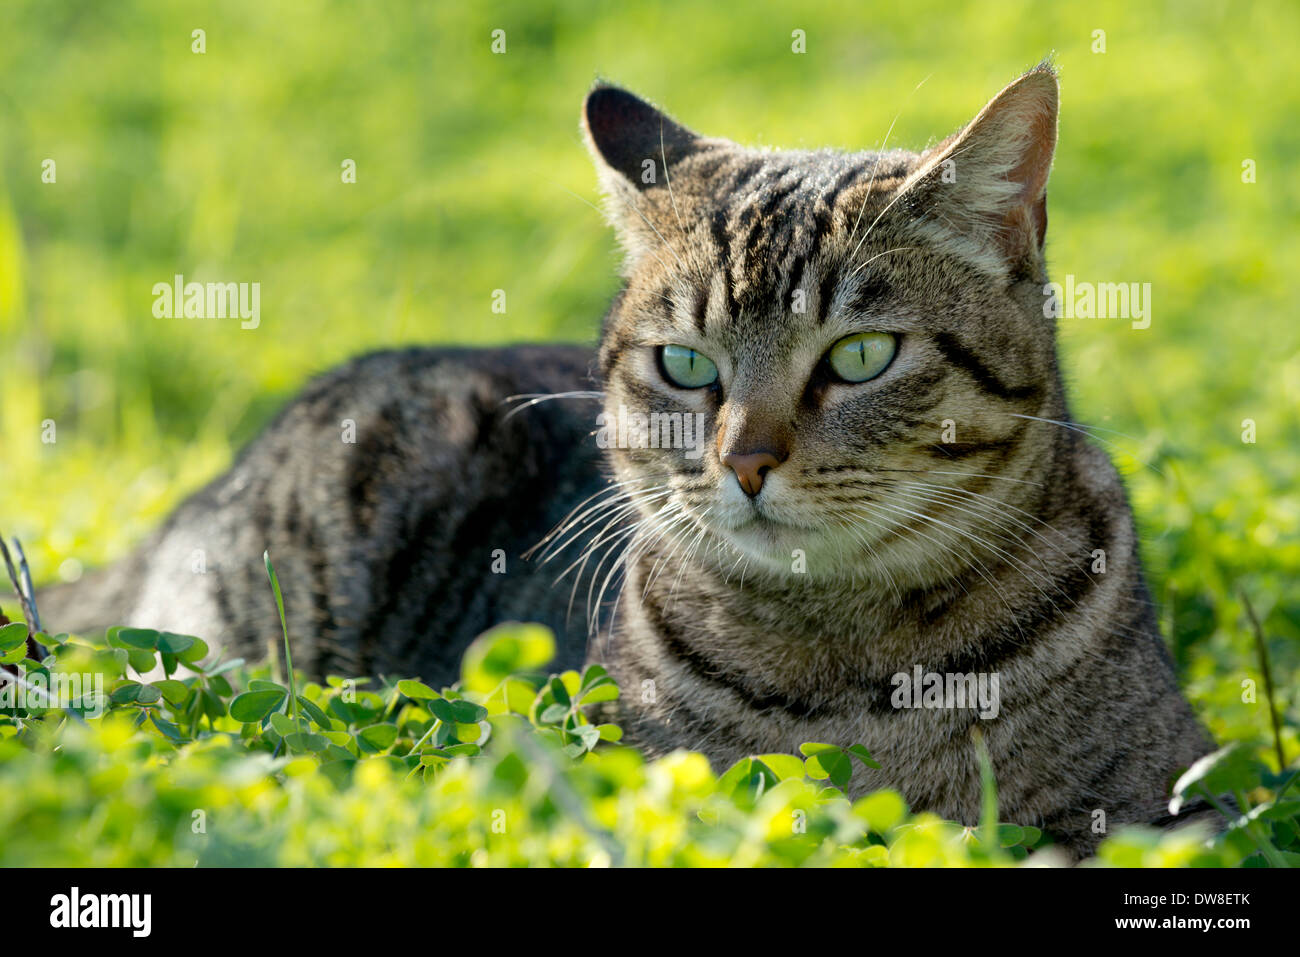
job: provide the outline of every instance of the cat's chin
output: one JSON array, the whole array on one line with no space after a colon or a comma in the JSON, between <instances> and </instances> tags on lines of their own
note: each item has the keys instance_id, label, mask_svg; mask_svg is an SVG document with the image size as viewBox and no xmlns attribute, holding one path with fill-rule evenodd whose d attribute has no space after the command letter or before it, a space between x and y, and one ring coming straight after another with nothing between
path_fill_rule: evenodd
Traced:
<instances>
[{"instance_id":1,"label":"cat's chin","mask_svg":"<svg viewBox=\"0 0 1300 957\"><path fill-rule=\"evenodd\" d=\"M894 589L925 563L921 555L909 555L903 568L893 562L882 571L881 552L863 541L861 536L834 525L811 527L756 516L731 527L714 527L709 531L728 546L724 550L699 549L699 556L706 561L712 559L731 578L739 567L746 569L746 575L757 571L776 579L797 579L805 581L870 583L875 578L883 589Z\"/></svg>"},{"instance_id":2,"label":"cat's chin","mask_svg":"<svg viewBox=\"0 0 1300 957\"><path fill-rule=\"evenodd\" d=\"M783 551L787 546L793 548L801 547L792 543L802 540L806 545L810 530L759 517L749 520L726 530L722 533L727 539L743 551L759 556Z\"/></svg>"},{"instance_id":3,"label":"cat's chin","mask_svg":"<svg viewBox=\"0 0 1300 957\"><path fill-rule=\"evenodd\" d=\"M830 530L804 527L757 516L738 525L714 531L733 549L759 566L779 575L802 574L801 568L810 563L821 565L826 562L843 559L845 554L841 544L836 542Z\"/></svg>"}]
</instances>

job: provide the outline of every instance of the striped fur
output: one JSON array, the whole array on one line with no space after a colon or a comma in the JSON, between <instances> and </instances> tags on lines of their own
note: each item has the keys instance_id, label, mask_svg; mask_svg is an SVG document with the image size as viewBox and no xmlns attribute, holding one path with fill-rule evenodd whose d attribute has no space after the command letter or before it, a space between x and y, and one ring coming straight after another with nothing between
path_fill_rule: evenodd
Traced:
<instances>
[{"instance_id":1,"label":"striped fur","mask_svg":"<svg viewBox=\"0 0 1300 957\"><path fill-rule=\"evenodd\" d=\"M963 131L923 153L768 152L697 136L624 91L600 87L588 97L583 123L608 199L608 212L627 252L625 289L606 320L599 357L608 410L703 412L711 442L698 460L666 449L614 449L614 476L644 493L640 527L626 542L627 580L594 657L606 661L626 691L618 715L634 739L656 753L683 746L704 751L720 769L747 754L793 750L805 740L867 745L882 768L857 770L852 789L895 786L915 805L972 824L979 814L979 779L971 729L981 727L997 776L1004 819L1043 826L1077 855L1092 850L1106 825L1160 818L1172 775L1211 747L1180 692L1156 624L1123 485L1107 458L1070 425L1051 321L1043 317L1046 185L1056 133L1056 77L1043 65L1006 88ZM905 710L891 706L892 675L925 672L999 674L1002 706L995 720L978 719L971 710ZM853 386L827 377L821 359L836 339L865 329L897 333L899 353L880 378ZM722 448L760 439L781 443L789 452L751 501L719 458ZM652 358L663 343L693 347L718 364L718 387L683 391L665 379Z\"/></svg>"}]
</instances>

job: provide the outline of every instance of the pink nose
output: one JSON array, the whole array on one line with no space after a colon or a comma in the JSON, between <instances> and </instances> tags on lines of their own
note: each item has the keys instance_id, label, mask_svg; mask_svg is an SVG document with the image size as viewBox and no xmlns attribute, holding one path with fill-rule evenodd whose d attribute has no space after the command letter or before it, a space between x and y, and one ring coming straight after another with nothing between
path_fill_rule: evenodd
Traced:
<instances>
[{"instance_id":1,"label":"pink nose","mask_svg":"<svg viewBox=\"0 0 1300 957\"><path fill-rule=\"evenodd\" d=\"M734 470L741 488L751 498L759 494L766 473L779 465L781 460L767 450L749 453L728 453L721 457L722 464Z\"/></svg>"}]
</instances>

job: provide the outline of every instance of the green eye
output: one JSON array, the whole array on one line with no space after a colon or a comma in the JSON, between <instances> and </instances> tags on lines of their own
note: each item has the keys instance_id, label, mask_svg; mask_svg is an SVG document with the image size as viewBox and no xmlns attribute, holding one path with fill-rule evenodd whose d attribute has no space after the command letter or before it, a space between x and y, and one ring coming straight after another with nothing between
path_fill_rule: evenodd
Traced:
<instances>
[{"instance_id":1,"label":"green eye","mask_svg":"<svg viewBox=\"0 0 1300 957\"><path fill-rule=\"evenodd\" d=\"M717 381L718 375L716 366L710 359L690 348L676 345L664 345L660 351L660 363L665 377L672 383L682 388L693 389L708 386Z\"/></svg>"},{"instance_id":2,"label":"green eye","mask_svg":"<svg viewBox=\"0 0 1300 957\"><path fill-rule=\"evenodd\" d=\"M896 337L890 333L868 332L853 335L840 340L831 347L827 358L832 369L843 380L850 383L859 383L867 381L881 374L890 363L896 351Z\"/></svg>"}]
</instances>

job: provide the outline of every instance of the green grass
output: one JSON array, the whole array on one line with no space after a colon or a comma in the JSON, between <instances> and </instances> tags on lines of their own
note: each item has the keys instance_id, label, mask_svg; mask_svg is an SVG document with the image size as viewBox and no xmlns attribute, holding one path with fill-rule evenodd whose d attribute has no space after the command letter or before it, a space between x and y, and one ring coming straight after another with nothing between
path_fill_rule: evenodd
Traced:
<instances>
[{"instance_id":1,"label":"green grass","mask_svg":"<svg viewBox=\"0 0 1300 957\"><path fill-rule=\"evenodd\" d=\"M1127 477L1172 652L1190 696L1214 734L1278 768L1255 640L1240 594L1252 599L1272 661L1285 760L1300 756L1300 334L1290 280L1300 256L1299 97L1289 48L1300 33L1300 7L1281 1L1244 6L1198 1L1158 10L1127 4L930 3L884 6L783 3L566 4L557 12L529 2L368 6L327 2L14 2L0 8L0 529L23 539L38 582L121 557L187 493L213 477L308 376L362 350L409 343L590 340L616 283L614 242L588 202L597 199L576 124L581 95L599 74L646 94L696 129L754 144L877 147L897 117L890 145L921 146L958 127L1017 72L1054 51L1062 73L1061 139L1050 189L1049 261L1054 279L1151 282L1155 309L1150 330L1132 330L1126 320L1062 320L1061 343L1076 418L1098 428ZM179 272L192 279L261 282L262 326L153 318L151 286ZM807 31L807 54L789 52L793 29ZM490 32L506 30L507 54L490 53ZM357 183L339 181L344 158L357 161ZM207 53L190 52L193 29L206 29ZM492 313L491 292L506 289L508 312ZM57 161L57 183L40 182L44 159ZM1258 181L1242 183L1243 160L1255 160ZM1242 420L1255 421L1257 441L1242 442ZM58 442L41 442L45 421L54 420ZM1106 53L1091 52L1097 30L1106 30Z\"/></svg>"},{"instance_id":2,"label":"green grass","mask_svg":"<svg viewBox=\"0 0 1300 957\"><path fill-rule=\"evenodd\" d=\"M591 723L582 708L619 697L619 689L599 665L547 676L555 640L539 625L510 625L485 633L466 653L457 685L437 690L414 679L359 681L331 676L325 685L280 683L263 668L213 657L202 639L142 629L111 628L104 641L41 635L49 655L26 663L26 681L40 689L54 688L52 674L103 674L104 689L81 685L64 712L27 690L22 712L0 717L0 863L55 866L398 865L479 866L1011 866L1024 861L1065 863L1039 828L999 820L996 781L981 742L983 805L979 827L965 827L911 809L896 791L882 789L850 802L843 791L856 763L879 767L864 746L806 742L798 755L766 754L743 759L719 777L700 753L679 752L649 763L635 749L619 746L621 728ZM1146 828L1116 829L1088 866L1300 866L1300 801L1289 796L1290 781L1277 778L1239 747L1217 753L1188 772L1175 789L1178 801L1233 792L1247 818L1224 809L1233 826L1210 841L1208 829L1163 834ZM21 658L28 630L19 622L0 628L0 661ZM139 678L157 665L168 677L146 683Z\"/></svg>"}]
</instances>

